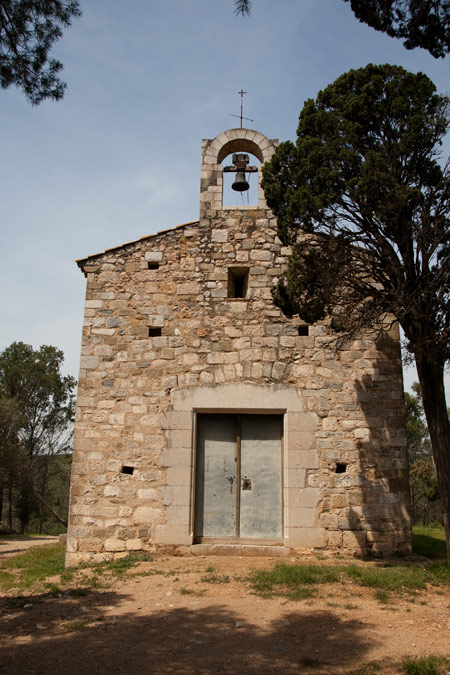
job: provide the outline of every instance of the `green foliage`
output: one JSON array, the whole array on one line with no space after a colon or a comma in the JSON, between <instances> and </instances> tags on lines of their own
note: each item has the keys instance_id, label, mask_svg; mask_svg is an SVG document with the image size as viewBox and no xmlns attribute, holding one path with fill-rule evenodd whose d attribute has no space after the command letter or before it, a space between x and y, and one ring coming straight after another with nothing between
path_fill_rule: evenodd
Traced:
<instances>
[{"instance_id":1,"label":"green foliage","mask_svg":"<svg viewBox=\"0 0 450 675\"><path fill-rule=\"evenodd\" d=\"M48 97L57 100L62 98L66 84L59 79L58 75L63 67L60 61L50 57L50 51L54 44L62 35L62 28L70 26L72 19L82 14L77 0L0 0L0 84L3 89L13 85L19 86L32 104L37 104Z\"/></svg>"},{"instance_id":2,"label":"green foliage","mask_svg":"<svg viewBox=\"0 0 450 675\"><path fill-rule=\"evenodd\" d=\"M314 590L310 587L320 584L351 581L356 584L374 589L377 598L382 602L388 602L392 593L412 592L425 589L427 584L438 585L450 585L450 564L443 562L439 562L426 567L417 565L407 566L365 566L355 565L339 566L289 565L284 563L278 564L270 571L264 570L254 571L250 574L249 579L254 592L262 597L270 597L274 595L280 595L294 599L300 599L313 596Z\"/></svg>"},{"instance_id":3,"label":"green foliage","mask_svg":"<svg viewBox=\"0 0 450 675\"><path fill-rule=\"evenodd\" d=\"M414 382L413 387L414 395L405 392L406 431L407 435L407 448L409 463L411 500L413 523L421 522L422 526L435 519L439 520L442 515L442 509L439 500L439 492L437 478L432 455L432 451L427 426L425 421L420 386Z\"/></svg>"},{"instance_id":4,"label":"green foliage","mask_svg":"<svg viewBox=\"0 0 450 675\"><path fill-rule=\"evenodd\" d=\"M75 382L74 378L62 375L63 352L52 346L42 346L37 350L20 342L12 344L0 354L0 487L7 488L10 511L14 508L23 532L34 515L40 532L49 515L58 515L55 509L61 510L64 517L67 512Z\"/></svg>"},{"instance_id":5,"label":"green foliage","mask_svg":"<svg viewBox=\"0 0 450 675\"><path fill-rule=\"evenodd\" d=\"M387 592L401 592L407 589L411 590L424 589L427 583L431 578L425 568L417 566L362 567L354 565L345 568L345 575L360 585Z\"/></svg>"},{"instance_id":6,"label":"green foliage","mask_svg":"<svg viewBox=\"0 0 450 675\"><path fill-rule=\"evenodd\" d=\"M297 313L311 323L331 314L335 329L345 331L381 324L380 317L386 313L393 314L400 322L414 348L433 349L439 362L447 360L450 353L446 330L450 303L449 211L450 177L449 168L442 169L437 159L440 143L448 128L449 99L436 95L433 83L423 74L411 74L398 66L371 66L350 71L305 104L300 116L297 145L282 143L263 170L263 185L268 204L277 215L279 232L283 242L295 244L287 275L279 287L277 301L287 314ZM429 329L419 331L413 319L422 321ZM423 287L431 294L428 305L423 303ZM299 231L310 236L299 239Z\"/></svg>"},{"instance_id":7,"label":"green foliage","mask_svg":"<svg viewBox=\"0 0 450 675\"><path fill-rule=\"evenodd\" d=\"M277 217L279 235L283 242L294 246L287 273L280 281L274 296L276 304L288 315L297 314L308 322L325 321L341 338L352 339L370 331L374 337L386 335L393 323L398 322L406 337L406 347L416 362L443 508L448 525L447 538L450 543L450 429L443 382L445 365L450 360L450 163L441 164L440 147L450 124L450 98L436 94L434 83L422 73L412 74L397 66L370 64L364 68L349 71L318 94L316 100L307 100L300 114L296 145L283 142L263 168L263 186L267 202ZM424 480L422 466L420 480Z\"/></svg>"},{"instance_id":8,"label":"green foliage","mask_svg":"<svg viewBox=\"0 0 450 675\"><path fill-rule=\"evenodd\" d=\"M435 58L444 57L450 50L450 4L447 0L343 0L351 3L351 7L356 17L376 30L386 33L392 37L404 39L403 43L406 49L423 48L429 51Z\"/></svg>"},{"instance_id":9,"label":"green foliage","mask_svg":"<svg viewBox=\"0 0 450 675\"><path fill-rule=\"evenodd\" d=\"M382 671L382 666L376 662L371 662L365 663L360 666L355 670L352 670L348 675L376 675Z\"/></svg>"},{"instance_id":10,"label":"green foliage","mask_svg":"<svg viewBox=\"0 0 450 675\"><path fill-rule=\"evenodd\" d=\"M447 555L445 537L445 532L443 526L437 527L413 526L412 540L413 552L419 555L425 556L429 558L446 558Z\"/></svg>"},{"instance_id":11,"label":"green foliage","mask_svg":"<svg viewBox=\"0 0 450 675\"><path fill-rule=\"evenodd\" d=\"M255 593L263 597L269 597L274 594L287 596L293 598L300 599L304 597L311 597L312 593L311 589L306 587L313 585L338 581L340 577L339 572L339 568L328 566L300 565L290 565L283 563L278 564L270 571L261 570L252 572L249 579Z\"/></svg>"},{"instance_id":12,"label":"green foliage","mask_svg":"<svg viewBox=\"0 0 450 675\"><path fill-rule=\"evenodd\" d=\"M450 51L450 4L447 0L343 0L350 3L352 11L359 20L377 30L385 33L392 37L404 39L403 43L406 49L423 48L436 58L443 57ZM251 0L234 0L235 8L235 14L245 16L251 14L252 4Z\"/></svg>"},{"instance_id":13,"label":"green foliage","mask_svg":"<svg viewBox=\"0 0 450 675\"><path fill-rule=\"evenodd\" d=\"M230 577L227 575L220 575L215 572L210 572L210 573L203 575L200 580L203 582L210 583L230 583Z\"/></svg>"},{"instance_id":14,"label":"green foliage","mask_svg":"<svg viewBox=\"0 0 450 675\"><path fill-rule=\"evenodd\" d=\"M450 659L439 656L432 655L424 657L416 657L404 660L402 668L402 672L408 675L444 675L447 671L448 666L450 663Z\"/></svg>"}]
</instances>

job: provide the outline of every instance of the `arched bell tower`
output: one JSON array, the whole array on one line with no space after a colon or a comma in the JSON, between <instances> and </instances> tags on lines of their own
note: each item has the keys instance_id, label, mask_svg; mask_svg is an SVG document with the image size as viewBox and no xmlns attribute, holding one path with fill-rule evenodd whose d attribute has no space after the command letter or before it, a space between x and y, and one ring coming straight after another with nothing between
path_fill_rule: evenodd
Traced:
<instances>
[{"instance_id":1,"label":"arched bell tower","mask_svg":"<svg viewBox=\"0 0 450 675\"><path fill-rule=\"evenodd\" d=\"M202 145L201 184L200 207L200 220L213 217L221 210L258 209L268 209L261 186L261 168L264 163L271 158L278 144L278 139L269 139L258 131L240 128L235 128L222 132L213 139L203 139ZM249 153L257 157L261 163L257 169L258 192L258 201L257 206L248 207L244 206L223 207L223 170L222 163L225 158L232 153Z\"/></svg>"}]
</instances>

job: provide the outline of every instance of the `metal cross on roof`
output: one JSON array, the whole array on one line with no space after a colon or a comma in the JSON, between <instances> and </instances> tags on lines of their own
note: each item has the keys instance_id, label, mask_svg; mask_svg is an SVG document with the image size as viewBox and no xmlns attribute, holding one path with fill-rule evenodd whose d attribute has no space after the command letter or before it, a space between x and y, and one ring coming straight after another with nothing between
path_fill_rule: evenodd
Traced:
<instances>
[{"instance_id":1,"label":"metal cross on roof","mask_svg":"<svg viewBox=\"0 0 450 675\"><path fill-rule=\"evenodd\" d=\"M240 127L242 130L243 126L243 120L254 121L253 119L249 118L243 116L243 95L248 93L242 89L237 93L239 93L241 97L241 100L240 115L233 115L233 114L230 116L239 117L240 119Z\"/></svg>"}]
</instances>

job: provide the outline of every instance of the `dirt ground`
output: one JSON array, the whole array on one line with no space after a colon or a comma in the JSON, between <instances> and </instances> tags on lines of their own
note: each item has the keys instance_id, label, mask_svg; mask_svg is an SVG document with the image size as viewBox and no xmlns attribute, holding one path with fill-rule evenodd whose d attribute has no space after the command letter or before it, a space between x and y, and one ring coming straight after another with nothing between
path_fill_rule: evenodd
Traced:
<instances>
[{"instance_id":1,"label":"dirt ground","mask_svg":"<svg viewBox=\"0 0 450 675\"><path fill-rule=\"evenodd\" d=\"M295 601L279 598L264 599L254 595L246 578L252 569L271 569L280 559L270 558L156 555L153 562L140 563L121 578L117 578L106 588L97 589L81 597L67 591L55 597L31 595L14 608L6 597L0 598L0 675L101 675L112 673L144 675L163 673L237 674L284 673L371 675L376 672L388 675L399 673L402 659L432 654L450 656L450 593L437 588L409 598L402 596L385 605L377 601L372 590L347 582L315 586L319 597ZM282 562L328 563L309 556L305 558L283 558Z\"/></svg>"}]
</instances>

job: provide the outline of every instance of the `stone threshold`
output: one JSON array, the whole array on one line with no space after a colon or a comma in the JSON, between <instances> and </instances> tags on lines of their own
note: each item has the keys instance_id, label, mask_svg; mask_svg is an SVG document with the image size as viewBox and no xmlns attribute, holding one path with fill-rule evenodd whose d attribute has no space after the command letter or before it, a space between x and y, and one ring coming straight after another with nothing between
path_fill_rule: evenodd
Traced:
<instances>
[{"instance_id":1,"label":"stone threshold","mask_svg":"<svg viewBox=\"0 0 450 675\"><path fill-rule=\"evenodd\" d=\"M261 557L284 557L292 554L292 549L287 547L272 545L231 544L226 544L218 543L216 544L194 544L188 547L182 547L193 555L200 556L211 555Z\"/></svg>"}]
</instances>

